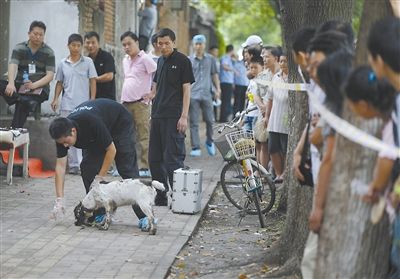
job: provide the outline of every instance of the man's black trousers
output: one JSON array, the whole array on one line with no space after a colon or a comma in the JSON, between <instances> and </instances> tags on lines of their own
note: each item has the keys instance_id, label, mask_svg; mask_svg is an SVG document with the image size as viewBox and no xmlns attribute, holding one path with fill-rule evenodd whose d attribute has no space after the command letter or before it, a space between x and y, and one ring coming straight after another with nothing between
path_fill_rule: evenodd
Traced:
<instances>
[{"instance_id":1,"label":"man's black trousers","mask_svg":"<svg viewBox=\"0 0 400 279\"><path fill-rule=\"evenodd\" d=\"M185 135L177 131L177 123L179 119L173 118L168 118L158 119L151 119L149 151L149 162L152 179L160 182L164 184L166 191L169 191L167 180L172 188L173 185L173 173L175 170L183 167L185 158Z\"/></svg>"}]
</instances>

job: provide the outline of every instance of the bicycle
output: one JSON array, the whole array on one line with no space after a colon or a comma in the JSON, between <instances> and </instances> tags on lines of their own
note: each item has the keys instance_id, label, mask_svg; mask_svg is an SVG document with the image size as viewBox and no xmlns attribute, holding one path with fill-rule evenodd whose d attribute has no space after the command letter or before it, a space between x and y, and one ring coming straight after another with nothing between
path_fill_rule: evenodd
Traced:
<instances>
[{"instance_id":1,"label":"bicycle","mask_svg":"<svg viewBox=\"0 0 400 279\"><path fill-rule=\"evenodd\" d=\"M240 210L242 219L247 214L254 215L258 215L261 227L265 228L264 214L270 211L274 204L276 188L271 175L266 169L255 160L255 145L254 136L252 131L242 131L239 125L245 115L253 109L243 111L235 117L230 122L217 126L217 135L214 141L217 148L227 163L221 171L220 182L224 193L228 199L234 206ZM227 132L223 133L224 129Z\"/></svg>"}]
</instances>

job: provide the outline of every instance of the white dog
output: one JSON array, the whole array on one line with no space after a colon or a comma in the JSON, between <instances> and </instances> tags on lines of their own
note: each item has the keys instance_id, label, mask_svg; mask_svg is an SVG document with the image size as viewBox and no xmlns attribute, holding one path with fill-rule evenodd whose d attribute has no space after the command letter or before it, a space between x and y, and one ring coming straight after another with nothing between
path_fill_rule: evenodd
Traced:
<instances>
[{"instance_id":1,"label":"white dog","mask_svg":"<svg viewBox=\"0 0 400 279\"><path fill-rule=\"evenodd\" d=\"M148 218L150 226L149 233L154 235L156 232L156 226L154 220L153 207L156 194L156 189L164 191L165 189L163 184L155 180L151 182L141 181L138 179L126 179L121 181L115 181L105 184L94 181L91 186L91 189L80 204L75 207L74 212L76 221L74 225L82 225L88 217L92 216L94 210L104 207L106 212L104 224L100 226L100 229L107 230L109 227L111 220L111 215L118 207L137 204Z\"/></svg>"}]
</instances>

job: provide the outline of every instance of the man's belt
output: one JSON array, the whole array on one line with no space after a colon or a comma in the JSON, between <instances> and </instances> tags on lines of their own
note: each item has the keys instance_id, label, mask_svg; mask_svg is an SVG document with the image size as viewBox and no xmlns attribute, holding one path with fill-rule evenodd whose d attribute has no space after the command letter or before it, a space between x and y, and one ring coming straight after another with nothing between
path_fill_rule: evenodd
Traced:
<instances>
[{"instance_id":1,"label":"man's belt","mask_svg":"<svg viewBox=\"0 0 400 279\"><path fill-rule=\"evenodd\" d=\"M133 101L129 102L125 102L125 101L122 103L127 104L131 104L143 101L145 99L141 98L140 99Z\"/></svg>"}]
</instances>

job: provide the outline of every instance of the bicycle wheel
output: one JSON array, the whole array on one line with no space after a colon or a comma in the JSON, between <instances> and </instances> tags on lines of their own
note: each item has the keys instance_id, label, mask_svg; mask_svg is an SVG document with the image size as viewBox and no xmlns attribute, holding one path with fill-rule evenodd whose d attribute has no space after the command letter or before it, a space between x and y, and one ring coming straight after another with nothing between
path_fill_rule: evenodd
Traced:
<instances>
[{"instance_id":1,"label":"bicycle wheel","mask_svg":"<svg viewBox=\"0 0 400 279\"><path fill-rule=\"evenodd\" d=\"M245 188L246 182L240 162L232 161L225 165L221 172L220 182L225 195L232 204L240 210L245 210L249 214L253 215L258 214L252 193L248 193ZM275 201L275 187L271 179L268 174L260 171L257 165L252 162L253 171L256 175L255 176L256 181L261 187L255 191L258 194L261 211L264 214L271 209Z\"/></svg>"},{"instance_id":2,"label":"bicycle wheel","mask_svg":"<svg viewBox=\"0 0 400 279\"><path fill-rule=\"evenodd\" d=\"M261 203L259 195L256 190L253 192L252 193L253 200L259 219L261 228L265 228L266 226L263 212L261 210L260 203Z\"/></svg>"}]
</instances>

